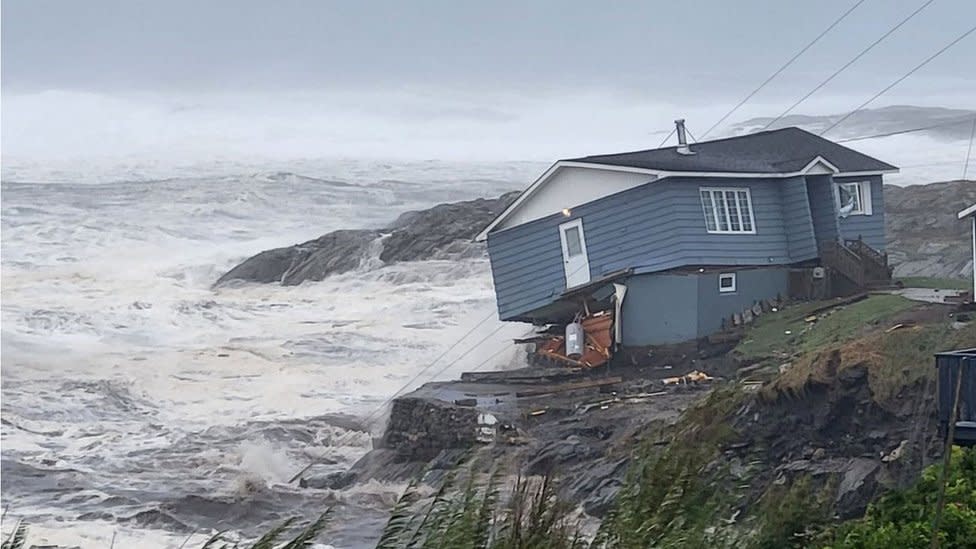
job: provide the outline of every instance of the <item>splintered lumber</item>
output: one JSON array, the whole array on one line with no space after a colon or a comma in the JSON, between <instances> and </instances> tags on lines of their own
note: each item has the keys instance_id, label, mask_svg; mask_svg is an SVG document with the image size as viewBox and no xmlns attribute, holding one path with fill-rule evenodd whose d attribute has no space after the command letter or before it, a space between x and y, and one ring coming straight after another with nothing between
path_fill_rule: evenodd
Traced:
<instances>
[{"instance_id":1,"label":"splintered lumber","mask_svg":"<svg viewBox=\"0 0 976 549\"><path fill-rule=\"evenodd\" d=\"M620 383L623 379L618 376L596 380L592 380L539 387L516 392L516 397L521 397L536 396L553 393L584 389L598 387Z\"/></svg>"},{"instance_id":2,"label":"splintered lumber","mask_svg":"<svg viewBox=\"0 0 976 549\"><path fill-rule=\"evenodd\" d=\"M572 367L592 368L605 364L611 358L613 314L609 311L601 311L587 316L580 321L585 335L583 355L575 359L566 355L565 339L562 335L554 334L548 336L541 340L533 338L536 343L536 354L568 365Z\"/></svg>"},{"instance_id":3,"label":"splintered lumber","mask_svg":"<svg viewBox=\"0 0 976 549\"><path fill-rule=\"evenodd\" d=\"M461 381L468 382L511 383L525 384L552 383L580 377L583 369L577 369L561 367L557 368L542 368L533 367L513 370L490 371L484 372L465 372L461 374Z\"/></svg>"},{"instance_id":4,"label":"splintered lumber","mask_svg":"<svg viewBox=\"0 0 976 549\"><path fill-rule=\"evenodd\" d=\"M715 379L703 372L695 370L683 376L665 378L661 381L666 385L685 384L693 383L708 382Z\"/></svg>"}]
</instances>

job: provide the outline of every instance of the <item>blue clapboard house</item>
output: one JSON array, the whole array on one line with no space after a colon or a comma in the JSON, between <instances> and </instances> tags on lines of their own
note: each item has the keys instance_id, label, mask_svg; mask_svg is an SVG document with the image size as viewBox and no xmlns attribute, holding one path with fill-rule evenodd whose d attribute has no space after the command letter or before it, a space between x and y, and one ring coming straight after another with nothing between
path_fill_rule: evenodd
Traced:
<instances>
[{"instance_id":1,"label":"blue clapboard house","mask_svg":"<svg viewBox=\"0 0 976 549\"><path fill-rule=\"evenodd\" d=\"M561 160L552 165L476 238L487 241L500 319L545 325L571 322L581 311L614 310L618 343L637 346L675 343L707 336L750 317L747 311L768 300L838 295L891 283L885 248L883 175L898 171L894 166L803 130L792 127L691 144L687 144L683 121L677 121L678 146Z\"/></svg>"}]
</instances>

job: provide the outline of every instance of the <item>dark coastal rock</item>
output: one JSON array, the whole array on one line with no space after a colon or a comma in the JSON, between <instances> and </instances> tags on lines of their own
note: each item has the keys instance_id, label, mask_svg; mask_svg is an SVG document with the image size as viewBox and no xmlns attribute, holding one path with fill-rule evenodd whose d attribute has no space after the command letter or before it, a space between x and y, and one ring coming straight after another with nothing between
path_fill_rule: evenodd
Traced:
<instances>
[{"instance_id":1,"label":"dark coastal rock","mask_svg":"<svg viewBox=\"0 0 976 549\"><path fill-rule=\"evenodd\" d=\"M235 281L297 285L307 280L321 280L330 275L350 271L365 265L372 257L384 263L414 261L437 258L455 259L481 256L484 252L484 245L472 241L474 237L518 196L516 191L494 199L482 199L438 205L426 210L407 212L398 217L389 227L381 229L345 230L334 231L316 239L292 246L263 251L239 264L218 279L214 286L220 286Z\"/></svg>"},{"instance_id":2,"label":"dark coastal rock","mask_svg":"<svg viewBox=\"0 0 976 549\"><path fill-rule=\"evenodd\" d=\"M300 478L299 486L303 488L328 489L337 490L346 488L352 485L356 481L357 477L355 473L348 471L337 471L321 477Z\"/></svg>"},{"instance_id":3,"label":"dark coastal rock","mask_svg":"<svg viewBox=\"0 0 976 549\"><path fill-rule=\"evenodd\" d=\"M483 253L483 245L473 242L473 238L512 202L519 193L512 192L495 199L485 199L437 205L430 209L402 214L391 226L392 234L384 240L380 259L386 263L433 258L443 254L453 257L479 255Z\"/></svg>"},{"instance_id":4,"label":"dark coastal rock","mask_svg":"<svg viewBox=\"0 0 976 549\"><path fill-rule=\"evenodd\" d=\"M296 285L305 280L320 280L331 274L351 270L358 267L368 245L380 235L379 231L367 230L339 230L322 236L316 239L292 246L263 251L239 264L218 279L215 285L222 285L233 280L263 283L279 283L283 285Z\"/></svg>"},{"instance_id":5,"label":"dark coastal rock","mask_svg":"<svg viewBox=\"0 0 976 549\"><path fill-rule=\"evenodd\" d=\"M479 410L432 399L409 397L402 397L394 400L383 441L383 447L395 450L400 458L411 461L430 460L446 449L461 449L473 447L478 443Z\"/></svg>"}]
</instances>

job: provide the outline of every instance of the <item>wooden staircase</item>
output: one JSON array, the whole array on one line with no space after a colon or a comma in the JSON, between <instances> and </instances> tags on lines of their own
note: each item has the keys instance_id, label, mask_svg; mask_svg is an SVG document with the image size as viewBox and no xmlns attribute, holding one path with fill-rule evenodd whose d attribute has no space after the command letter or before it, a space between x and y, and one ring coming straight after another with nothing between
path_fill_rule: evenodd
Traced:
<instances>
[{"instance_id":1,"label":"wooden staircase","mask_svg":"<svg viewBox=\"0 0 976 549\"><path fill-rule=\"evenodd\" d=\"M839 274L862 290L879 289L892 287L892 269L888 264L888 254L877 251L860 239L854 240L848 240L826 243L821 246L821 259L823 266L829 269L833 273Z\"/></svg>"}]
</instances>

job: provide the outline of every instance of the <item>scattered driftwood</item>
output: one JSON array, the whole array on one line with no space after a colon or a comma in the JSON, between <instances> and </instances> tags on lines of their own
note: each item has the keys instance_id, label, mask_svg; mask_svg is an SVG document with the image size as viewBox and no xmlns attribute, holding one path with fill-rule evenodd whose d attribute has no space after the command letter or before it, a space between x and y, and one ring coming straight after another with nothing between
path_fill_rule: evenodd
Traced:
<instances>
[{"instance_id":1,"label":"scattered driftwood","mask_svg":"<svg viewBox=\"0 0 976 549\"><path fill-rule=\"evenodd\" d=\"M577 410L580 413L586 413L593 409L607 409L610 405L618 403L636 403L645 401L651 398L667 394L670 391L658 391L654 392L634 394L630 395L616 395L611 398L580 404Z\"/></svg>"},{"instance_id":2,"label":"scattered driftwood","mask_svg":"<svg viewBox=\"0 0 976 549\"><path fill-rule=\"evenodd\" d=\"M897 330L904 328L913 327L916 325L916 322L909 320L902 323L896 324L885 330L885 333L890 333Z\"/></svg>"},{"instance_id":3,"label":"scattered driftwood","mask_svg":"<svg viewBox=\"0 0 976 549\"><path fill-rule=\"evenodd\" d=\"M572 379L578 379L582 373L582 369L562 368L541 368L534 367L512 370L477 372L465 372L461 374L461 382L490 383L533 384L544 383L552 383Z\"/></svg>"},{"instance_id":4,"label":"scattered driftwood","mask_svg":"<svg viewBox=\"0 0 976 549\"><path fill-rule=\"evenodd\" d=\"M867 299L869 295L868 293L860 293L847 297L838 299L808 312L808 315L813 316L817 315L820 313L834 308L851 304Z\"/></svg>"},{"instance_id":5,"label":"scattered driftwood","mask_svg":"<svg viewBox=\"0 0 976 549\"><path fill-rule=\"evenodd\" d=\"M683 376L673 377L666 378L662 380L665 385L686 384L708 382L714 380L714 378L704 373L697 370L695 370Z\"/></svg>"},{"instance_id":6,"label":"scattered driftwood","mask_svg":"<svg viewBox=\"0 0 976 549\"><path fill-rule=\"evenodd\" d=\"M540 387L516 392L516 397L523 397L536 396L560 392L599 387L616 384L622 381L622 377L611 377L597 380L592 380Z\"/></svg>"}]
</instances>

